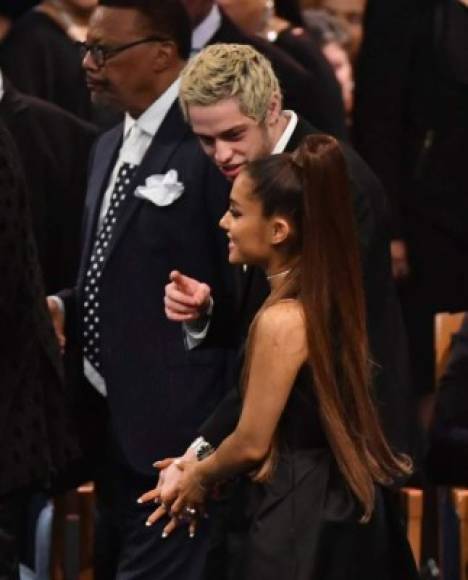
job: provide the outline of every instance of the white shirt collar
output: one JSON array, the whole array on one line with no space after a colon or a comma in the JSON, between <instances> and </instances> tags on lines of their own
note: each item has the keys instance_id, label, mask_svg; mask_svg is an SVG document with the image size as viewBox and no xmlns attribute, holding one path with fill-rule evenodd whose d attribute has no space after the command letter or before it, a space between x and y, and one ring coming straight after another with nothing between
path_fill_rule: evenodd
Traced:
<instances>
[{"instance_id":1,"label":"white shirt collar","mask_svg":"<svg viewBox=\"0 0 468 580\"><path fill-rule=\"evenodd\" d=\"M4 94L4 88L3 75L1 69L0 72L0 102L3 98Z\"/></svg>"},{"instance_id":2,"label":"white shirt collar","mask_svg":"<svg viewBox=\"0 0 468 580\"><path fill-rule=\"evenodd\" d=\"M151 138L155 135L173 104L177 100L180 83L180 79L176 79L170 86L141 116L135 119L126 112L124 123L124 137L127 136L132 127L137 124L140 130Z\"/></svg>"},{"instance_id":3,"label":"white shirt collar","mask_svg":"<svg viewBox=\"0 0 468 580\"><path fill-rule=\"evenodd\" d=\"M298 116L294 111L290 110L286 110L282 111L289 117L288 123L280 138L273 149L272 154L279 154L284 152L294 131L296 128L298 121Z\"/></svg>"},{"instance_id":4,"label":"white shirt collar","mask_svg":"<svg viewBox=\"0 0 468 580\"><path fill-rule=\"evenodd\" d=\"M193 30L192 37L192 51L201 51L218 30L221 24L222 19L220 10L216 4L213 4L213 6L209 13L201 23Z\"/></svg>"}]
</instances>

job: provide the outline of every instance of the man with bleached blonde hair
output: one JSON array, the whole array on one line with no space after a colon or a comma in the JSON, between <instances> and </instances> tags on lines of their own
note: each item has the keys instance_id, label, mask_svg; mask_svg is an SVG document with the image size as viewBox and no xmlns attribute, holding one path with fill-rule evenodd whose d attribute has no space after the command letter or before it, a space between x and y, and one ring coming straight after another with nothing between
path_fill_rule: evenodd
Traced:
<instances>
[{"instance_id":1,"label":"man with bleached blonde hair","mask_svg":"<svg viewBox=\"0 0 468 580\"><path fill-rule=\"evenodd\" d=\"M179 100L185 118L190 122L189 105L201 105L206 106L214 104L225 98L237 97L240 110L247 116L260 122L265 119L270 102L273 97L281 98L281 88L270 61L251 46L235 44L215 44L206 48L202 54L193 58L182 73ZM244 73L248 66L248 74Z\"/></svg>"},{"instance_id":2,"label":"man with bleached blonde hair","mask_svg":"<svg viewBox=\"0 0 468 580\"><path fill-rule=\"evenodd\" d=\"M183 112L206 153L228 178L235 179L246 163L265 155L294 151L305 135L319 132L292 111L282 110L279 85L268 61L250 46L219 44L208 47L191 60L183 72L179 97ZM343 151L346 161L360 238L365 289L369 338L373 359L377 363L374 384L386 434L395 449L409 451L411 447L412 417L407 370L406 343L401 317L390 270L386 199L378 180L355 152L343 143ZM213 302L209 285L172 271L165 295L165 312L170 320L184 322L188 346L193 348L210 339L210 320L215 309L224 307ZM199 431L200 436L185 453L184 461L201 460L234 430L239 417L242 401L236 386ZM237 283L237 326L228 329L235 342L242 343L251 320L270 290L264 275L259 269L238 267L236 271ZM162 474L157 488L143 496L142 501L158 498L163 502L149 518L152 522L166 515L176 496L181 463L172 466L170 459L159 463ZM177 524L173 519L169 529Z\"/></svg>"}]
</instances>

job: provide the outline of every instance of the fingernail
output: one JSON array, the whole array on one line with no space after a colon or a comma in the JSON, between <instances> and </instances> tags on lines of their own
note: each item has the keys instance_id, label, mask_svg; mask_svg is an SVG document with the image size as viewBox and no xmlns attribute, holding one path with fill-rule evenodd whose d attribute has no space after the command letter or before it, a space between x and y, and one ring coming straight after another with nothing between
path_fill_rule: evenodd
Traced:
<instances>
[{"instance_id":1,"label":"fingernail","mask_svg":"<svg viewBox=\"0 0 468 580\"><path fill-rule=\"evenodd\" d=\"M161 462L157 461L153 463L153 467L158 467L160 463Z\"/></svg>"},{"instance_id":2,"label":"fingernail","mask_svg":"<svg viewBox=\"0 0 468 580\"><path fill-rule=\"evenodd\" d=\"M152 522L148 520L145 522L145 526L150 527L152 526Z\"/></svg>"},{"instance_id":3,"label":"fingernail","mask_svg":"<svg viewBox=\"0 0 468 580\"><path fill-rule=\"evenodd\" d=\"M168 537L168 533L165 531L163 531L161 535L162 540L163 539L166 539Z\"/></svg>"},{"instance_id":4,"label":"fingernail","mask_svg":"<svg viewBox=\"0 0 468 580\"><path fill-rule=\"evenodd\" d=\"M191 539L194 538L195 534L194 532L189 532L189 536Z\"/></svg>"},{"instance_id":5,"label":"fingernail","mask_svg":"<svg viewBox=\"0 0 468 580\"><path fill-rule=\"evenodd\" d=\"M142 504L143 502L141 498L139 498L136 500L138 504Z\"/></svg>"}]
</instances>

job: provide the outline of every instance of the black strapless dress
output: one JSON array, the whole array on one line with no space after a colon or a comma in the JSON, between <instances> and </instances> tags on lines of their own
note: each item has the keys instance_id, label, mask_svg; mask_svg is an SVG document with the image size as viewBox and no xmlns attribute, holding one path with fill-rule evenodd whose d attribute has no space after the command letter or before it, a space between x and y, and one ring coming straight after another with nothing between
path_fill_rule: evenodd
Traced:
<instances>
[{"instance_id":1,"label":"black strapless dress","mask_svg":"<svg viewBox=\"0 0 468 580\"><path fill-rule=\"evenodd\" d=\"M246 483L248 527L243 553L241 571L236 577L243 580L415 580L418 576L410 548L398 512L393 492L376 485L376 501L374 513L368 524L359 523L360 509L338 469L322 429L309 371L304 367L298 376L280 424L279 432L280 448L278 463L271 481L267 483Z\"/></svg>"}]
</instances>

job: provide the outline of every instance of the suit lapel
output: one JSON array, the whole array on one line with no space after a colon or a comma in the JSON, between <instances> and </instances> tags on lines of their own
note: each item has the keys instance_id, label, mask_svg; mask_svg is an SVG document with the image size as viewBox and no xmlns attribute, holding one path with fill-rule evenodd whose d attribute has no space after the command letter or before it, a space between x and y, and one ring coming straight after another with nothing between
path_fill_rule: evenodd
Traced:
<instances>
[{"instance_id":1,"label":"suit lapel","mask_svg":"<svg viewBox=\"0 0 468 580\"><path fill-rule=\"evenodd\" d=\"M136 187L143 184L149 175L165 173L168 162L172 155L189 130L188 126L183 119L178 103L176 101L171 108L155 136L136 173L131 183L122 209L122 213L116 225L105 260L104 267L124 234L137 210L144 201L133 196Z\"/></svg>"}]
</instances>

